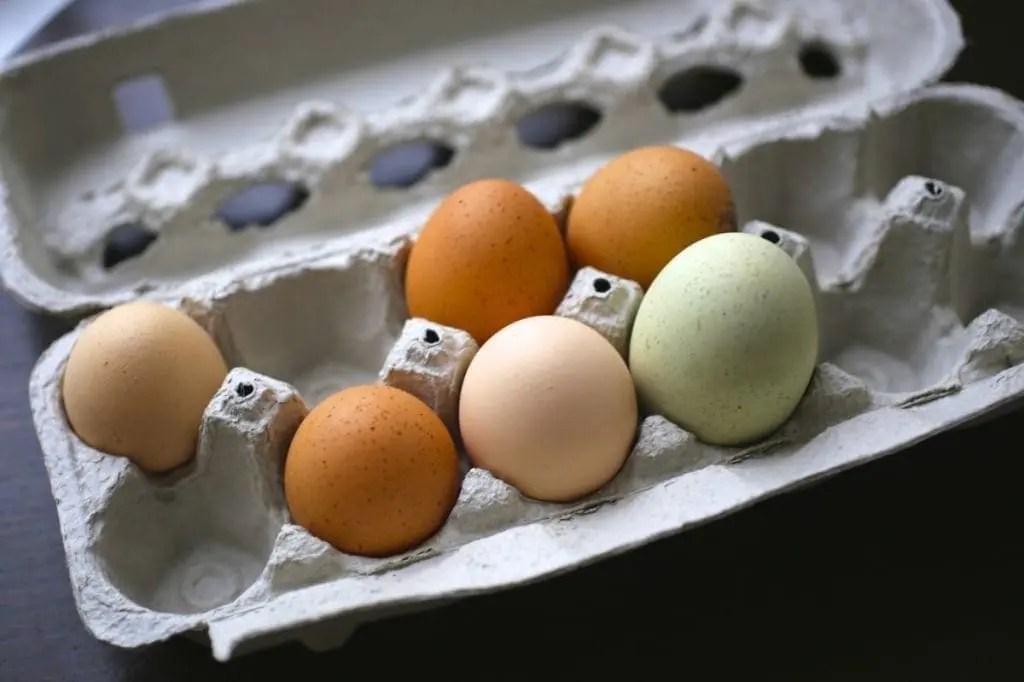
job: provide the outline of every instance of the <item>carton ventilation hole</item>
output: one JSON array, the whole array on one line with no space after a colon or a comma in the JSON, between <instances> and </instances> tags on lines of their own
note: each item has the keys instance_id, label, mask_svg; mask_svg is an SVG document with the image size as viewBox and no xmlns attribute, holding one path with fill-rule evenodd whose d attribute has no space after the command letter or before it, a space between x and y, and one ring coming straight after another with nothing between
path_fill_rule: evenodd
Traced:
<instances>
[{"instance_id":1,"label":"carton ventilation hole","mask_svg":"<svg viewBox=\"0 0 1024 682\"><path fill-rule=\"evenodd\" d=\"M112 91L113 100L124 131L130 133L139 133L173 121L175 117L173 104L162 77L156 74L148 74L124 80L115 85Z\"/></svg>"},{"instance_id":2,"label":"carton ventilation hole","mask_svg":"<svg viewBox=\"0 0 1024 682\"><path fill-rule=\"evenodd\" d=\"M610 281L604 278L598 278L593 281L593 287L596 292L601 293L606 293L611 289L611 285Z\"/></svg>"},{"instance_id":3,"label":"carton ventilation hole","mask_svg":"<svg viewBox=\"0 0 1024 682\"><path fill-rule=\"evenodd\" d=\"M724 67L704 65L686 69L671 76L663 83L657 94L658 98L667 111L671 113L695 113L713 106L736 92L744 84L743 76L736 70Z\"/></svg>"},{"instance_id":4,"label":"carton ventilation hole","mask_svg":"<svg viewBox=\"0 0 1024 682\"><path fill-rule=\"evenodd\" d=\"M126 223L115 227L107 234L102 255L102 265L105 270L110 270L123 262L137 257L147 250L157 238L157 234L150 230L136 224Z\"/></svg>"},{"instance_id":5,"label":"carton ventilation hole","mask_svg":"<svg viewBox=\"0 0 1024 682\"><path fill-rule=\"evenodd\" d=\"M806 75L813 79L832 79L838 77L841 72L841 67L837 58L828 46L820 42L812 42L803 46L799 54L799 60L801 68Z\"/></svg>"},{"instance_id":6,"label":"carton ventilation hole","mask_svg":"<svg viewBox=\"0 0 1024 682\"><path fill-rule=\"evenodd\" d=\"M431 345L437 344L440 340L439 334L433 329L428 329L424 332L423 339L424 343Z\"/></svg>"},{"instance_id":7,"label":"carton ventilation hole","mask_svg":"<svg viewBox=\"0 0 1024 682\"><path fill-rule=\"evenodd\" d=\"M568 142L582 138L594 129L601 121L602 115L599 110L585 103L579 102L564 102L543 105L520 119L516 126L518 138L522 145L531 148L545 150L553 150Z\"/></svg>"},{"instance_id":8,"label":"carton ventilation hole","mask_svg":"<svg viewBox=\"0 0 1024 682\"><path fill-rule=\"evenodd\" d=\"M233 194L222 201L216 212L216 219L222 222L232 231L238 231L251 226L268 227L274 224L287 215L301 208L309 198L309 191L301 184L282 181L265 181L253 184Z\"/></svg>"},{"instance_id":9,"label":"carton ventilation hole","mask_svg":"<svg viewBox=\"0 0 1024 682\"><path fill-rule=\"evenodd\" d=\"M253 394L255 388L251 383L245 382L241 382L236 385L235 389L236 395L240 398L245 398Z\"/></svg>"},{"instance_id":10,"label":"carton ventilation hole","mask_svg":"<svg viewBox=\"0 0 1024 682\"><path fill-rule=\"evenodd\" d=\"M781 236L776 232L772 230L764 230L760 236L767 241L774 244L778 244L781 240Z\"/></svg>"},{"instance_id":11,"label":"carton ventilation hole","mask_svg":"<svg viewBox=\"0 0 1024 682\"><path fill-rule=\"evenodd\" d=\"M456 152L450 145L434 140L415 140L393 146L383 151L373 158L369 167L369 177L372 184L379 189L402 189L409 188L423 181L434 171L449 166Z\"/></svg>"}]
</instances>

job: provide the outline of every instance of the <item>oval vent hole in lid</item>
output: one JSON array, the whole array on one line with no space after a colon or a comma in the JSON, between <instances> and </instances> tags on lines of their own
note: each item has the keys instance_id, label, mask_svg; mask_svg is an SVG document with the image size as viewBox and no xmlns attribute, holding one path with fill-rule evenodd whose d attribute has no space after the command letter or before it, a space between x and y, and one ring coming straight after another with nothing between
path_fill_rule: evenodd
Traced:
<instances>
[{"instance_id":1,"label":"oval vent hole in lid","mask_svg":"<svg viewBox=\"0 0 1024 682\"><path fill-rule=\"evenodd\" d=\"M669 113L694 113L713 106L736 92L743 84L744 78L738 71L725 67L704 65L688 68L673 75L666 79L658 91L658 98Z\"/></svg>"},{"instance_id":2,"label":"oval vent hole in lid","mask_svg":"<svg viewBox=\"0 0 1024 682\"><path fill-rule=\"evenodd\" d=\"M802 70L810 79L833 79L841 75L841 64L830 47L822 42L814 41L804 45L801 49L799 55L799 62Z\"/></svg>"},{"instance_id":3,"label":"oval vent hole in lid","mask_svg":"<svg viewBox=\"0 0 1024 682\"><path fill-rule=\"evenodd\" d=\"M601 121L602 115L599 110L585 103L579 102L561 102L543 105L520 119L516 127L519 140L522 145L535 149L552 150L567 142L582 138L594 129Z\"/></svg>"},{"instance_id":4,"label":"oval vent hole in lid","mask_svg":"<svg viewBox=\"0 0 1024 682\"><path fill-rule=\"evenodd\" d=\"M162 75L150 73L126 79L116 84L112 90L113 102L123 130L129 134L140 133L175 121L174 105Z\"/></svg>"},{"instance_id":5,"label":"oval vent hole in lid","mask_svg":"<svg viewBox=\"0 0 1024 682\"><path fill-rule=\"evenodd\" d=\"M309 198L309 192L302 184L274 180L258 182L236 192L223 200L216 211L216 218L223 223L232 231L238 231L251 226L269 227L285 216L301 208Z\"/></svg>"},{"instance_id":6,"label":"oval vent hole in lid","mask_svg":"<svg viewBox=\"0 0 1024 682\"><path fill-rule=\"evenodd\" d=\"M151 230L134 223L124 223L116 226L109 231L106 237L102 254L102 265L105 270L110 270L121 263L139 256L147 250L157 238L157 234Z\"/></svg>"},{"instance_id":7,"label":"oval vent hole in lid","mask_svg":"<svg viewBox=\"0 0 1024 682\"><path fill-rule=\"evenodd\" d=\"M402 189L412 187L425 179L434 171L448 166L454 157L455 151L450 145L434 140L421 139L397 144L377 154L369 164L369 177L372 184L379 189Z\"/></svg>"}]
</instances>

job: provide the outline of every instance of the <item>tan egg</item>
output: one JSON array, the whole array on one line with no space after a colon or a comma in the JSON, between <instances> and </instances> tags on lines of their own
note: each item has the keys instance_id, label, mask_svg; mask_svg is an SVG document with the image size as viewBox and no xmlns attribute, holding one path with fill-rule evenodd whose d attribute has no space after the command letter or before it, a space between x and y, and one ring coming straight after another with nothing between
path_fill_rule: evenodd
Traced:
<instances>
[{"instance_id":1,"label":"tan egg","mask_svg":"<svg viewBox=\"0 0 1024 682\"><path fill-rule=\"evenodd\" d=\"M735 211L730 187L714 164L692 151L672 146L655 146L636 149L614 159L589 179L572 205L568 218L566 239L572 260L577 267L589 266L636 282L646 289L669 261L689 245L709 235L735 230Z\"/></svg>"},{"instance_id":2,"label":"tan egg","mask_svg":"<svg viewBox=\"0 0 1024 682\"><path fill-rule=\"evenodd\" d=\"M63 376L62 389L64 409L71 427L82 441L99 451L112 455L127 457L142 469L152 472L165 472L189 462L194 456L203 413L226 377L227 367L221 352L207 332L182 311L153 302L134 302L115 307L96 317L82 332L71 351Z\"/></svg>"},{"instance_id":3,"label":"tan egg","mask_svg":"<svg viewBox=\"0 0 1024 682\"><path fill-rule=\"evenodd\" d=\"M639 419L636 396L629 370L620 354L602 335L580 322L559 316L539 316L521 320L502 329L480 348L466 372L460 397L460 429L465 448L473 464L488 471L533 499L556 502L573 501L602 487L615 476L629 455Z\"/></svg>"},{"instance_id":4,"label":"tan egg","mask_svg":"<svg viewBox=\"0 0 1024 682\"><path fill-rule=\"evenodd\" d=\"M461 485L459 461L454 442L439 416L419 399L399 389L382 385L355 386L334 394L316 406L300 426L290 446L284 470L284 487L289 509L296 523L341 551L364 556L386 556L400 553L425 541L443 525L458 498Z\"/></svg>"}]
</instances>

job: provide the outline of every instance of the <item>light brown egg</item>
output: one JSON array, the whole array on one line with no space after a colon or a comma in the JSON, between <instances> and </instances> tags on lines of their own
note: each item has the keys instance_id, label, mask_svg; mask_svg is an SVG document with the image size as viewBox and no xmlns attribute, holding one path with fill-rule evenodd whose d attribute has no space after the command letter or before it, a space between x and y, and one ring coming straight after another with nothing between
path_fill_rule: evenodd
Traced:
<instances>
[{"instance_id":1,"label":"light brown egg","mask_svg":"<svg viewBox=\"0 0 1024 682\"><path fill-rule=\"evenodd\" d=\"M289 449L284 469L284 487L289 509L295 522L341 551L364 556L389 556L423 543L444 524L458 497L461 485L459 463L454 441L439 416L419 399L399 389L381 385L351 386L329 397L314 408L299 427Z\"/></svg>"},{"instance_id":2,"label":"light brown egg","mask_svg":"<svg viewBox=\"0 0 1024 682\"><path fill-rule=\"evenodd\" d=\"M99 451L112 455L127 457L142 469L152 472L165 472L187 463L194 457L203 413L226 377L227 367L221 352L207 332L183 312L157 303L139 301L118 306L99 315L84 329L71 350L63 376L62 389L64 409L71 427L82 441Z\"/></svg>"},{"instance_id":3,"label":"light brown egg","mask_svg":"<svg viewBox=\"0 0 1024 682\"><path fill-rule=\"evenodd\" d=\"M573 501L599 489L614 477L628 456L637 430L638 410L634 385L622 356L603 336L583 323L559 316L539 316L521 320L501 330L480 348L466 372L460 397L459 422L463 443L473 464L488 471L533 499L555 502Z\"/></svg>"},{"instance_id":4,"label":"light brown egg","mask_svg":"<svg viewBox=\"0 0 1024 682\"><path fill-rule=\"evenodd\" d=\"M586 183L570 209L566 237L570 254L576 267L590 266L611 274L633 280L646 290L668 262L689 245L713 234L735 230L735 211L730 187L714 164L692 151L672 146L655 146L636 149L616 158L595 173Z\"/></svg>"},{"instance_id":5,"label":"light brown egg","mask_svg":"<svg viewBox=\"0 0 1024 682\"><path fill-rule=\"evenodd\" d=\"M539 200L523 187L507 180L485 179L464 185L444 199L430 217L415 241L410 253L405 278L406 302L411 315L468 331L480 344L507 324L529 316L553 313L568 288L569 270L567 251L555 219Z\"/></svg>"}]
</instances>

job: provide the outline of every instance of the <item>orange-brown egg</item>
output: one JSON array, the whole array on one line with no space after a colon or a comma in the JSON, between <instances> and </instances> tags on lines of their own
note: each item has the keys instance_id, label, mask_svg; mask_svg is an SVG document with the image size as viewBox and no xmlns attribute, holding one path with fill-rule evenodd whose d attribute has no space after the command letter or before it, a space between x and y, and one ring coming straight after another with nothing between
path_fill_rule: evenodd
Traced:
<instances>
[{"instance_id":1,"label":"orange-brown egg","mask_svg":"<svg viewBox=\"0 0 1024 682\"><path fill-rule=\"evenodd\" d=\"M425 541L443 525L457 500L461 484L458 455L452 438L442 421L424 402L399 389L378 384L346 388L316 405L300 426L289 448L284 471L284 488L289 509L295 522L341 551L364 556L387 556L405 551Z\"/></svg>"},{"instance_id":2,"label":"orange-brown egg","mask_svg":"<svg viewBox=\"0 0 1024 682\"><path fill-rule=\"evenodd\" d=\"M486 179L464 185L444 199L427 221L411 249L405 275L405 294L410 315L465 330L481 344L504 326L526 317L553 313L568 288L569 270L567 252L554 217L531 193L518 184L506 180Z\"/></svg>"},{"instance_id":3,"label":"orange-brown egg","mask_svg":"<svg viewBox=\"0 0 1024 682\"><path fill-rule=\"evenodd\" d=\"M127 457L145 471L164 472L185 464L193 458L203 415L210 401L225 379L228 367L213 339L202 327L181 311L158 303L139 301L118 306L99 315L85 327L71 350L62 379L62 396L66 415L73 430L88 445L107 454Z\"/></svg>"},{"instance_id":4,"label":"orange-brown egg","mask_svg":"<svg viewBox=\"0 0 1024 682\"><path fill-rule=\"evenodd\" d=\"M713 234L735 230L735 214L732 193L726 181L714 164L692 151L672 146L654 146L635 149L616 158L591 176L572 205L567 222L567 241L570 254L576 267L590 266L611 274L633 280L646 289L665 265L676 255L691 244Z\"/></svg>"}]
</instances>

